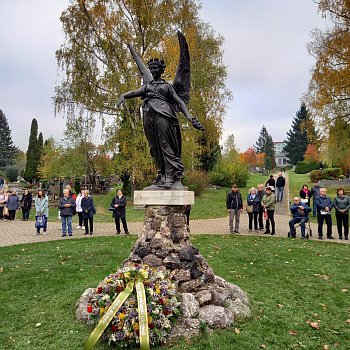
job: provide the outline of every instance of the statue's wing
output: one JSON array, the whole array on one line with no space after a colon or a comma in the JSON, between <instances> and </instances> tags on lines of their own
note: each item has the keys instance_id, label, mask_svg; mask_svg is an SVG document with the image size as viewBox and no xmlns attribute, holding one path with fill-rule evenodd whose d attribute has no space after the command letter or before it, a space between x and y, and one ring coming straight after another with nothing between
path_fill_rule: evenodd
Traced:
<instances>
[{"instance_id":1,"label":"statue's wing","mask_svg":"<svg viewBox=\"0 0 350 350\"><path fill-rule=\"evenodd\" d=\"M130 52L134 59L138 67L142 77L144 85L145 84L146 84L152 80L153 78L149 70L145 64L143 62L130 43L128 45Z\"/></svg>"},{"instance_id":2,"label":"statue's wing","mask_svg":"<svg viewBox=\"0 0 350 350\"><path fill-rule=\"evenodd\" d=\"M181 99L187 104L190 99L190 89L191 85L190 80L190 57L189 53L188 46L185 36L179 31L177 31L180 49L180 58L175 78L173 82L173 86L176 92Z\"/></svg>"}]
</instances>

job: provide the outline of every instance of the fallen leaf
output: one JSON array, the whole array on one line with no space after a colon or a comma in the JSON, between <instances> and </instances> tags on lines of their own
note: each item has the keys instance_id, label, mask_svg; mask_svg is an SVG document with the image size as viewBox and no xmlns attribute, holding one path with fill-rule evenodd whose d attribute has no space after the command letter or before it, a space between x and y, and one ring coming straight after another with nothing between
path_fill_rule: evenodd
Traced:
<instances>
[{"instance_id":1,"label":"fallen leaf","mask_svg":"<svg viewBox=\"0 0 350 350\"><path fill-rule=\"evenodd\" d=\"M264 344L262 344L261 343L260 348L265 349L268 347Z\"/></svg>"},{"instance_id":2,"label":"fallen leaf","mask_svg":"<svg viewBox=\"0 0 350 350\"><path fill-rule=\"evenodd\" d=\"M297 331L296 330L292 330L292 329L288 331L288 335L289 334L293 336L296 336L297 335Z\"/></svg>"},{"instance_id":3,"label":"fallen leaf","mask_svg":"<svg viewBox=\"0 0 350 350\"><path fill-rule=\"evenodd\" d=\"M36 323L36 327L42 326L41 325L42 323Z\"/></svg>"},{"instance_id":4,"label":"fallen leaf","mask_svg":"<svg viewBox=\"0 0 350 350\"><path fill-rule=\"evenodd\" d=\"M240 330L237 328L234 329L235 334L240 334Z\"/></svg>"},{"instance_id":5,"label":"fallen leaf","mask_svg":"<svg viewBox=\"0 0 350 350\"><path fill-rule=\"evenodd\" d=\"M325 280L328 280L329 278L329 276L327 275L318 274L314 274L314 276L319 277Z\"/></svg>"},{"instance_id":6,"label":"fallen leaf","mask_svg":"<svg viewBox=\"0 0 350 350\"><path fill-rule=\"evenodd\" d=\"M323 350L329 350L330 349L329 345L324 344L326 345L323 346Z\"/></svg>"},{"instance_id":7,"label":"fallen leaf","mask_svg":"<svg viewBox=\"0 0 350 350\"><path fill-rule=\"evenodd\" d=\"M318 323L316 322L311 322L309 323L311 327L318 330L319 328L320 330L320 327Z\"/></svg>"},{"instance_id":8,"label":"fallen leaf","mask_svg":"<svg viewBox=\"0 0 350 350\"><path fill-rule=\"evenodd\" d=\"M344 293L349 291L345 288L344 287L341 291Z\"/></svg>"},{"instance_id":9,"label":"fallen leaf","mask_svg":"<svg viewBox=\"0 0 350 350\"><path fill-rule=\"evenodd\" d=\"M3 267L1 265L0 269L0 273L4 272L3 271Z\"/></svg>"},{"instance_id":10,"label":"fallen leaf","mask_svg":"<svg viewBox=\"0 0 350 350\"><path fill-rule=\"evenodd\" d=\"M285 306L282 304L278 304L276 305L280 308L283 308Z\"/></svg>"},{"instance_id":11,"label":"fallen leaf","mask_svg":"<svg viewBox=\"0 0 350 350\"><path fill-rule=\"evenodd\" d=\"M348 324L350 324L350 319L347 319L346 322Z\"/></svg>"}]
</instances>

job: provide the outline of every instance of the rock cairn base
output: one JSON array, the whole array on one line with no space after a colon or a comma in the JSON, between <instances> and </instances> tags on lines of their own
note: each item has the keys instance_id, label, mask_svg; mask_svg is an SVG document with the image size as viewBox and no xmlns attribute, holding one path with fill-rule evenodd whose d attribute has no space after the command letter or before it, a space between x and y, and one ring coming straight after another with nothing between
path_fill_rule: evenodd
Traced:
<instances>
[{"instance_id":1,"label":"rock cairn base","mask_svg":"<svg viewBox=\"0 0 350 350\"><path fill-rule=\"evenodd\" d=\"M179 293L182 298L182 316L171 330L170 339L181 336L191 337L199 334L202 322L210 328L226 328L233 325L235 318L245 318L250 316L249 301L247 296L242 289L235 285L226 281L222 278L214 275L213 271L199 251L189 241L189 228L186 224L185 206L179 205L154 205L146 207L145 212L144 227L129 256L124 262L124 266L133 263L141 263L169 271L170 275L177 284ZM77 318L86 322L88 321L88 317L86 305L96 289L88 288L78 301Z\"/></svg>"}]
</instances>

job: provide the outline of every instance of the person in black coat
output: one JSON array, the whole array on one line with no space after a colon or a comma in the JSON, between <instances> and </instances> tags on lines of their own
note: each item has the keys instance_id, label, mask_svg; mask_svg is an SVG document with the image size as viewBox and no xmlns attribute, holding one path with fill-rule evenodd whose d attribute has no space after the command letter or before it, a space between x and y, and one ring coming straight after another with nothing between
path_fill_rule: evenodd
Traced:
<instances>
[{"instance_id":1,"label":"person in black coat","mask_svg":"<svg viewBox=\"0 0 350 350\"><path fill-rule=\"evenodd\" d=\"M258 216L259 230L264 230L263 216L264 210L261 204L263 196L265 195L264 185L262 184L258 184L257 187L257 192L256 192L258 199L258 208L259 206Z\"/></svg>"},{"instance_id":2,"label":"person in black coat","mask_svg":"<svg viewBox=\"0 0 350 350\"><path fill-rule=\"evenodd\" d=\"M280 173L277 179L276 184L276 200L277 202L281 202L283 201L283 197L285 184L285 179L282 174L283 173Z\"/></svg>"},{"instance_id":3,"label":"person in black coat","mask_svg":"<svg viewBox=\"0 0 350 350\"><path fill-rule=\"evenodd\" d=\"M20 202L20 206L22 210L22 221L28 221L30 212L32 205L32 194L26 189L25 191L24 189L24 194L23 194Z\"/></svg>"},{"instance_id":4,"label":"person in black coat","mask_svg":"<svg viewBox=\"0 0 350 350\"><path fill-rule=\"evenodd\" d=\"M272 174L271 174L268 180L266 181L265 186L266 187L270 187L271 185L274 189L276 186L276 182Z\"/></svg>"},{"instance_id":5,"label":"person in black coat","mask_svg":"<svg viewBox=\"0 0 350 350\"><path fill-rule=\"evenodd\" d=\"M121 233L120 226L120 220L122 221L123 227L125 234L129 234L129 233L126 220L126 199L123 194L121 189L117 190L117 195L112 199L111 206L113 208L113 216L115 219L116 229L116 233L117 235Z\"/></svg>"},{"instance_id":6,"label":"person in black coat","mask_svg":"<svg viewBox=\"0 0 350 350\"><path fill-rule=\"evenodd\" d=\"M89 191L87 190L83 190L83 197L81 201L82 217L82 218L84 222L85 231L85 235L89 235L89 227L90 229L90 235L93 235L93 217L95 212L94 203L92 197L89 196Z\"/></svg>"}]
</instances>

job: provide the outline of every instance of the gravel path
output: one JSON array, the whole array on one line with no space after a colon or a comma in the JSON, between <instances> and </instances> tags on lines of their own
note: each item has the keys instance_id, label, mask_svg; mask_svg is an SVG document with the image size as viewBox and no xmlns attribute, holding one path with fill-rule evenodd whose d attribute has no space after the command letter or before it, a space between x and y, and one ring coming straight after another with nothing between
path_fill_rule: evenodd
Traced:
<instances>
[{"instance_id":1,"label":"gravel path","mask_svg":"<svg viewBox=\"0 0 350 350\"><path fill-rule=\"evenodd\" d=\"M71 238L61 238L61 225L59 221L55 222L49 222L48 231L47 235L33 235L35 232L34 221L25 221L16 220L11 222L5 221L0 221L0 246L8 246L18 244L67 239ZM190 227L191 234L228 234L228 215L227 217L213 219L191 220ZM276 223L276 233L275 237L287 237L287 233L289 229L288 222L290 218L288 206L289 200L289 194L287 193L282 203L276 203L275 219ZM94 236L110 236L115 235L115 227L114 222L102 223L97 223L94 223ZM240 234L256 236L263 236L262 232L248 232L248 216L245 211L241 213L240 228ZM136 235L142 230L143 222L133 222L128 224L130 232ZM84 235L84 231L73 227L73 238L89 238ZM317 224L311 223L313 235L310 239L317 240ZM337 229L333 224L333 236L337 238ZM349 241L334 239L334 242L348 243ZM288 176L286 173L286 188L288 188ZM296 236L300 237L300 228ZM326 239L323 241L330 241Z\"/></svg>"}]
</instances>

